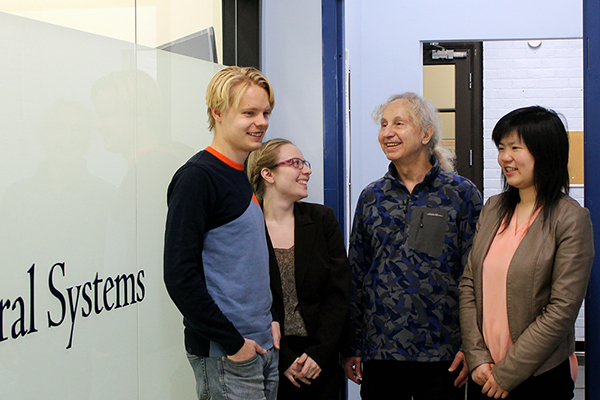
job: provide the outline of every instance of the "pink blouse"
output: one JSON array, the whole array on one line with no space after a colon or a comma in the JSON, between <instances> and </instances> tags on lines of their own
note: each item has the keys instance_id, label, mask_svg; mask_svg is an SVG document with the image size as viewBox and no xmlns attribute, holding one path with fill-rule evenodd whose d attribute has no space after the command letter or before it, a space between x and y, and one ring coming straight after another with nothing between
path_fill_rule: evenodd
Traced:
<instances>
[{"instance_id":1,"label":"pink blouse","mask_svg":"<svg viewBox=\"0 0 600 400\"><path fill-rule=\"evenodd\" d=\"M509 225L504 231L498 230L485 258L483 264L482 274L483 310L483 334L486 345L495 363L505 358L508 350L513 344L509 329L507 306L507 297L506 286L508 270L513 257L517 249L529 228L541 210L537 209L526 221L517 227L517 209L513 215ZM576 357L574 353L571 358L571 371L573 379L576 380L577 372Z\"/></svg>"},{"instance_id":2,"label":"pink blouse","mask_svg":"<svg viewBox=\"0 0 600 400\"><path fill-rule=\"evenodd\" d=\"M539 214L539 209L517 228L517 210L515 210L509 225L504 231L500 232L502 228L499 228L484 260L482 273L483 291L483 331L484 339L493 359L496 364L505 357L508 349L513 344L510 334L508 322L506 282L509 266L514 254L535 218Z\"/></svg>"}]
</instances>

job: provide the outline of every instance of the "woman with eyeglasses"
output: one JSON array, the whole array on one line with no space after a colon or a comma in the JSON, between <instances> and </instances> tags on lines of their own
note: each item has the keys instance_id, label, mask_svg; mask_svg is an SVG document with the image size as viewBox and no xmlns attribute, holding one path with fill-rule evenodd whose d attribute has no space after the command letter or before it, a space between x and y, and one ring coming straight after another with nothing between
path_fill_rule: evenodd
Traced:
<instances>
[{"instance_id":1,"label":"woman with eyeglasses","mask_svg":"<svg viewBox=\"0 0 600 400\"><path fill-rule=\"evenodd\" d=\"M274 308L280 320L282 336L279 363L280 377L278 398L287 400L294 399L338 399L344 373L339 364L338 352L347 334L349 268L341 230L331 207L299 201L308 196L307 185L312 172L309 162L304 159L301 151L289 141L284 139L274 139L264 143L260 149L251 153L248 160L247 171L257 197L263 208L268 233L271 261L270 269Z\"/></svg>"}]
</instances>

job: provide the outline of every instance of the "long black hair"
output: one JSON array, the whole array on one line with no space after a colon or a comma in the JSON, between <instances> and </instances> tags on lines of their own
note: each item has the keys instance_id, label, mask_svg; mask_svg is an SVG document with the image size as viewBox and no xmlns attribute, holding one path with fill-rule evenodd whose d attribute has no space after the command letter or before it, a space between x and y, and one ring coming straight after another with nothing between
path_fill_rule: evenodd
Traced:
<instances>
[{"instance_id":1,"label":"long black hair","mask_svg":"<svg viewBox=\"0 0 600 400\"><path fill-rule=\"evenodd\" d=\"M502 117L496 124L492 133L492 138L497 147L503 139L515 131L534 158L534 185L537 193L535 209L542 209L545 222L549 219L558 201L564 194L568 194L570 181L568 170L569 141L565 126L559 116L555 111L538 106L532 106L514 110ZM500 199L500 211L499 220L504 222L504 230L508 225L520 200L519 190L507 184L506 177L502 174L504 190Z\"/></svg>"}]
</instances>

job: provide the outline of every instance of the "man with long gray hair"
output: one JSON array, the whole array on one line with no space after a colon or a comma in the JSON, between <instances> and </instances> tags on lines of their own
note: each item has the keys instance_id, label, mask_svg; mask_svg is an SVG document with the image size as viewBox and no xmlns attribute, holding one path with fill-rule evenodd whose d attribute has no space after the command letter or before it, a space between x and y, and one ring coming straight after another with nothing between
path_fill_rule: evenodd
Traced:
<instances>
[{"instance_id":1,"label":"man with long gray hair","mask_svg":"<svg viewBox=\"0 0 600 400\"><path fill-rule=\"evenodd\" d=\"M470 251L482 202L480 192L471 181L454 173L452 153L440 146L441 135L436 110L432 103L411 92L393 96L374 111L373 117L380 126L378 140L384 153L390 162L388 172L380 179L368 185L359 196L350 241L349 258L352 274L350 297L352 324L357 338L346 351L343 366L348 378L361 385L361 398L366 399L388 398L413 400L451 400L464 398L464 386L468 373L461 348L458 301L458 283Z\"/></svg>"}]
</instances>

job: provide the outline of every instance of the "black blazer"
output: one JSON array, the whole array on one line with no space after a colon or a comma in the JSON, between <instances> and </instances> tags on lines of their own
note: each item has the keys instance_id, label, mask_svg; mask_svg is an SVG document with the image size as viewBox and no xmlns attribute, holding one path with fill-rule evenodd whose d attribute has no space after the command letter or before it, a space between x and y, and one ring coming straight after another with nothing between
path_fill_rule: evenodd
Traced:
<instances>
[{"instance_id":1,"label":"black blazer","mask_svg":"<svg viewBox=\"0 0 600 400\"><path fill-rule=\"evenodd\" d=\"M322 367L338 352L341 346L345 344L349 330L348 319L350 271L342 234L333 210L329 207L317 204L296 202L294 206L295 228L295 279L300 311L308 333L314 344L304 351ZM284 312L282 288L279 270L271 242L269 238L271 288L273 295L273 307L280 320L282 336L284 331ZM281 371L285 371L300 354L294 354L285 344L285 338L282 339L279 363Z\"/></svg>"}]
</instances>

